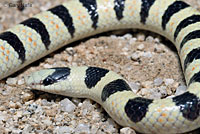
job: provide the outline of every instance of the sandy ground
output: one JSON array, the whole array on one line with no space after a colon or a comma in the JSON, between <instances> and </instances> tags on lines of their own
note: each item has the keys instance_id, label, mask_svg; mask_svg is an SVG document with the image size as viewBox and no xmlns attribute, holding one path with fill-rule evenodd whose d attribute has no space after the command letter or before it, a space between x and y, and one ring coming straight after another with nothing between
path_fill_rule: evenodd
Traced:
<instances>
[{"instance_id":1,"label":"sandy ground","mask_svg":"<svg viewBox=\"0 0 200 134\"><path fill-rule=\"evenodd\" d=\"M10 77L1 81L0 86L0 133L85 133L136 133L131 128L123 128L116 124L100 106L94 102L87 99L81 99L62 97L64 96L53 95L41 92L33 92L26 90L21 86L23 83L22 77L36 70L43 68L62 66L92 65L93 66L103 67L114 71L122 75L128 80L130 84L139 95L149 98L162 98L178 94L177 89L184 90L185 86L184 78L176 51L172 44L166 39L154 33L138 30L125 30L121 31L109 32L69 44L71 45L61 49L34 63ZM55 1L51 0L33 0L25 1L23 2L31 4L22 11L21 11L14 7L8 7L5 0L0 3L0 31L3 31L28 18L38 13L65 1L63 0L59 0ZM200 2L197 0L184 0L196 8L200 8ZM76 107L71 112L63 109L62 102Z\"/></svg>"}]
</instances>

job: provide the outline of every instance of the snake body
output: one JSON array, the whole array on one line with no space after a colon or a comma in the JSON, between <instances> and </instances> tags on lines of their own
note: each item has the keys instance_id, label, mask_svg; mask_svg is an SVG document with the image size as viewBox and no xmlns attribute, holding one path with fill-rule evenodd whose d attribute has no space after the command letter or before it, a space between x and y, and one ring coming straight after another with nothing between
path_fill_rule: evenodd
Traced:
<instances>
[{"instance_id":1,"label":"snake body","mask_svg":"<svg viewBox=\"0 0 200 134\"><path fill-rule=\"evenodd\" d=\"M133 93L124 78L111 71L104 69L95 67L57 68L49 69L36 72L25 78L26 84L32 88L58 94L76 97L86 97L94 100L101 104L113 119L122 126L129 126L142 133L157 133L161 134L168 133L181 133L193 130L200 126L200 67L200 44L200 13L181 0L72 0L36 15L24 21L12 28L0 34L0 79L4 78L36 60L60 48L64 45L91 35L103 32L117 29L134 28L149 30L163 35L174 43L179 54L188 88L187 92L175 97L159 100L155 100L139 97Z\"/></svg>"}]
</instances>

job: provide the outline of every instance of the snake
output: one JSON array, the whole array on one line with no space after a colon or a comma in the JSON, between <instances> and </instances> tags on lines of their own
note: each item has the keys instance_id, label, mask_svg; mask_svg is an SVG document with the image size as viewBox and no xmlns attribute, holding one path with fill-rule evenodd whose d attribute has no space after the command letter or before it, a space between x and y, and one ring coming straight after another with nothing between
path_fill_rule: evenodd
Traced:
<instances>
[{"instance_id":1,"label":"snake","mask_svg":"<svg viewBox=\"0 0 200 134\"><path fill-rule=\"evenodd\" d=\"M132 128L141 133L161 134L170 133L183 133L197 129L200 125L200 44L200 12L183 1L179 0L69 0L69 1L42 12L26 20L11 28L6 30L0 34L0 79L5 78L33 62L70 43L84 38L89 36L108 31L114 30L131 28L148 30L162 35L171 41L176 47L181 63L187 86L187 91L180 95L171 98L159 99L150 99L141 97L133 93L127 81L121 76L109 70L102 68L89 66L75 67L59 67L46 69L34 72L25 77L25 83L29 88L40 90L51 93L80 98L89 98L102 105L105 110L119 125Z\"/></svg>"}]
</instances>

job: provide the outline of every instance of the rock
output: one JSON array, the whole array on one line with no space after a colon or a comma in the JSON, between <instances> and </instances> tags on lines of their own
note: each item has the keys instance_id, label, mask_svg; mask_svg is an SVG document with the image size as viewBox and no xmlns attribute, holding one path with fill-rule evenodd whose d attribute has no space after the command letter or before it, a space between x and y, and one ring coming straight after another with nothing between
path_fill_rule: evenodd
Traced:
<instances>
[{"instance_id":1,"label":"rock","mask_svg":"<svg viewBox=\"0 0 200 134\"><path fill-rule=\"evenodd\" d=\"M72 113L73 113L76 107L76 105L71 101L67 98L66 98L60 102L61 110L65 112Z\"/></svg>"},{"instance_id":2,"label":"rock","mask_svg":"<svg viewBox=\"0 0 200 134\"><path fill-rule=\"evenodd\" d=\"M61 134L65 134L74 133L74 129L71 127L66 126L62 126L55 129L57 130L54 131L57 131L53 133Z\"/></svg>"},{"instance_id":3,"label":"rock","mask_svg":"<svg viewBox=\"0 0 200 134\"><path fill-rule=\"evenodd\" d=\"M118 132L117 131L116 127L115 129L116 124L115 123L112 119L108 118L108 120L104 123L103 124L102 128L104 132L110 134Z\"/></svg>"},{"instance_id":4,"label":"rock","mask_svg":"<svg viewBox=\"0 0 200 134\"><path fill-rule=\"evenodd\" d=\"M21 94L24 94L22 95L22 99L25 103L26 102L32 99L33 97L34 99L34 95L33 92L26 92Z\"/></svg>"},{"instance_id":5,"label":"rock","mask_svg":"<svg viewBox=\"0 0 200 134\"><path fill-rule=\"evenodd\" d=\"M42 99L41 101L41 105L44 106L51 106L53 104L45 99Z\"/></svg>"},{"instance_id":6,"label":"rock","mask_svg":"<svg viewBox=\"0 0 200 134\"><path fill-rule=\"evenodd\" d=\"M131 39L132 37L132 35L128 33L124 35L123 38L126 39Z\"/></svg>"},{"instance_id":7,"label":"rock","mask_svg":"<svg viewBox=\"0 0 200 134\"><path fill-rule=\"evenodd\" d=\"M12 133L14 134L18 134L22 133L22 130L14 128L13 130L12 128Z\"/></svg>"},{"instance_id":8,"label":"rock","mask_svg":"<svg viewBox=\"0 0 200 134\"><path fill-rule=\"evenodd\" d=\"M1 106L0 107L0 111L5 111L6 109L7 108L3 105Z\"/></svg>"},{"instance_id":9,"label":"rock","mask_svg":"<svg viewBox=\"0 0 200 134\"><path fill-rule=\"evenodd\" d=\"M133 52L135 53L131 54L131 59L135 61L139 59L138 58L142 55L140 55L139 51L137 52Z\"/></svg>"},{"instance_id":10,"label":"rock","mask_svg":"<svg viewBox=\"0 0 200 134\"><path fill-rule=\"evenodd\" d=\"M138 40L136 38L132 38L129 40L129 44L133 44Z\"/></svg>"},{"instance_id":11,"label":"rock","mask_svg":"<svg viewBox=\"0 0 200 134\"><path fill-rule=\"evenodd\" d=\"M133 92L136 93L140 88L140 84L138 83L130 82L129 84Z\"/></svg>"},{"instance_id":12,"label":"rock","mask_svg":"<svg viewBox=\"0 0 200 134\"><path fill-rule=\"evenodd\" d=\"M163 82L162 78L157 78L155 79L154 80L154 85L156 86L160 86Z\"/></svg>"},{"instance_id":13,"label":"rock","mask_svg":"<svg viewBox=\"0 0 200 134\"><path fill-rule=\"evenodd\" d=\"M117 37L118 36L114 35L109 36L113 39L117 39Z\"/></svg>"},{"instance_id":14,"label":"rock","mask_svg":"<svg viewBox=\"0 0 200 134\"><path fill-rule=\"evenodd\" d=\"M78 124L78 125L75 129L75 133L79 134L82 133L86 133L86 134L90 133L90 125L86 124Z\"/></svg>"},{"instance_id":15,"label":"rock","mask_svg":"<svg viewBox=\"0 0 200 134\"><path fill-rule=\"evenodd\" d=\"M76 53L73 47L67 47L66 50L68 55L72 56Z\"/></svg>"},{"instance_id":16,"label":"rock","mask_svg":"<svg viewBox=\"0 0 200 134\"><path fill-rule=\"evenodd\" d=\"M137 48L139 50L143 50L144 48L144 44L140 44Z\"/></svg>"},{"instance_id":17,"label":"rock","mask_svg":"<svg viewBox=\"0 0 200 134\"><path fill-rule=\"evenodd\" d=\"M24 79L19 79L17 83L19 85L23 85L25 83Z\"/></svg>"},{"instance_id":18,"label":"rock","mask_svg":"<svg viewBox=\"0 0 200 134\"><path fill-rule=\"evenodd\" d=\"M175 95L179 95L183 93L187 90L187 87L184 85L179 86L176 90Z\"/></svg>"},{"instance_id":19,"label":"rock","mask_svg":"<svg viewBox=\"0 0 200 134\"><path fill-rule=\"evenodd\" d=\"M152 43L156 40L151 36L147 36L149 37L146 37L146 41L150 43Z\"/></svg>"},{"instance_id":20,"label":"rock","mask_svg":"<svg viewBox=\"0 0 200 134\"><path fill-rule=\"evenodd\" d=\"M174 83L174 80L172 79L164 79L165 84L166 86L170 85Z\"/></svg>"},{"instance_id":21,"label":"rock","mask_svg":"<svg viewBox=\"0 0 200 134\"><path fill-rule=\"evenodd\" d=\"M145 81L141 83L141 86L145 88L152 88L153 86L153 82L151 81Z\"/></svg>"},{"instance_id":22,"label":"rock","mask_svg":"<svg viewBox=\"0 0 200 134\"><path fill-rule=\"evenodd\" d=\"M99 134L101 133L98 133L99 127L99 125L95 125L97 124L91 126L91 134Z\"/></svg>"},{"instance_id":23,"label":"rock","mask_svg":"<svg viewBox=\"0 0 200 134\"><path fill-rule=\"evenodd\" d=\"M81 103L81 99L77 98L72 98L72 100L71 101L77 105L80 103Z\"/></svg>"},{"instance_id":24,"label":"rock","mask_svg":"<svg viewBox=\"0 0 200 134\"><path fill-rule=\"evenodd\" d=\"M152 56L152 54L149 50L148 52L144 52L142 56L143 56L147 58L151 58Z\"/></svg>"},{"instance_id":25,"label":"rock","mask_svg":"<svg viewBox=\"0 0 200 134\"><path fill-rule=\"evenodd\" d=\"M82 115L83 116L87 115L86 114L91 112L94 111L94 107L91 103L91 100L87 99L83 101L85 102L82 103L81 109L81 112L80 112Z\"/></svg>"},{"instance_id":26,"label":"rock","mask_svg":"<svg viewBox=\"0 0 200 134\"><path fill-rule=\"evenodd\" d=\"M137 40L140 41L144 41L145 39L145 35L143 34L138 34L137 36Z\"/></svg>"},{"instance_id":27,"label":"rock","mask_svg":"<svg viewBox=\"0 0 200 134\"><path fill-rule=\"evenodd\" d=\"M22 117L23 113L22 111L17 111L16 114L17 117L20 118Z\"/></svg>"},{"instance_id":28,"label":"rock","mask_svg":"<svg viewBox=\"0 0 200 134\"><path fill-rule=\"evenodd\" d=\"M0 90L0 94L4 95L5 96L9 95L9 93L10 95L13 90L13 88L9 86L6 86L6 87L2 89L1 87Z\"/></svg>"},{"instance_id":29,"label":"rock","mask_svg":"<svg viewBox=\"0 0 200 134\"><path fill-rule=\"evenodd\" d=\"M129 127L125 127L125 128L120 129L120 134L136 134L136 132L134 130Z\"/></svg>"},{"instance_id":30,"label":"rock","mask_svg":"<svg viewBox=\"0 0 200 134\"><path fill-rule=\"evenodd\" d=\"M9 78L6 80L6 84L11 85L16 85L17 83L17 79L15 78Z\"/></svg>"},{"instance_id":31,"label":"rock","mask_svg":"<svg viewBox=\"0 0 200 134\"><path fill-rule=\"evenodd\" d=\"M101 120L101 116L99 112L97 112L93 111L92 114L92 120L96 122L100 121Z\"/></svg>"},{"instance_id":32,"label":"rock","mask_svg":"<svg viewBox=\"0 0 200 134\"><path fill-rule=\"evenodd\" d=\"M51 122L49 118L47 118L41 121L46 125L47 126L53 125L52 124L52 120Z\"/></svg>"},{"instance_id":33,"label":"rock","mask_svg":"<svg viewBox=\"0 0 200 134\"><path fill-rule=\"evenodd\" d=\"M8 116L2 112L0 112L0 121L6 121L6 119Z\"/></svg>"},{"instance_id":34,"label":"rock","mask_svg":"<svg viewBox=\"0 0 200 134\"><path fill-rule=\"evenodd\" d=\"M165 86L161 86L159 89L160 92L162 96L163 97L167 95L167 89L166 91L167 87Z\"/></svg>"},{"instance_id":35,"label":"rock","mask_svg":"<svg viewBox=\"0 0 200 134\"><path fill-rule=\"evenodd\" d=\"M22 134L27 134L31 132L33 128L32 129L31 125L27 124L24 128L22 132Z\"/></svg>"},{"instance_id":36,"label":"rock","mask_svg":"<svg viewBox=\"0 0 200 134\"><path fill-rule=\"evenodd\" d=\"M34 103L30 104L29 104L27 108L27 112L29 112L31 114L36 113L36 111L38 107L38 105Z\"/></svg>"},{"instance_id":37,"label":"rock","mask_svg":"<svg viewBox=\"0 0 200 134\"><path fill-rule=\"evenodd\" d=\"M44 64L44 68L52 68L53 66L49 64Z\"/></svg>"},{"instance_id":38,"label":"rock","mask_svg":"<svg viewBox=\"0 0 200 134\"><path fill-rule=\"evenodd\" d=\"M12 108L16 108L17 105L15 105L17 104L11 101L9 103L9 107Z\"/></svg>"}]
</instances>

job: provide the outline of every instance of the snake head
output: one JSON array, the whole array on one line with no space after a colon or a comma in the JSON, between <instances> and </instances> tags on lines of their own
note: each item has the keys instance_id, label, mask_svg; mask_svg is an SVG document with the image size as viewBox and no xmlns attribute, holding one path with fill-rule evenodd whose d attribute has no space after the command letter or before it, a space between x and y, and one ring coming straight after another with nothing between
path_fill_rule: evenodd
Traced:
<instances>
[{"instance_id":1,"label":"snake head","mask_svg":"<svg viewBox=\"0 0 200 134\"><path fill-rule=\"evenodd\" d=\"M54 70L55 69L45 69L38 71L34 72L29 75L24 77L26 86L28 86L30 88L37 89L39 87L44 85L44 80L51 74L53 74Z\"/></svg>"},{"instance_id":2,"label":"snake head","mask_svg":"<svg viewBox=\"0 0 200 134\"><path fill-rule=\"evenodd\" d=\"M30 88L38 90L43 90L50 89L56 85L58 83L63 80L67 79L67 78L70 73L70 68L64 67L58 67L60 68L55 68L45 69L38 71L34 72L28 76L25 77L25 82L26 86L28 86Z\"/></svg>"}]
</instances>

